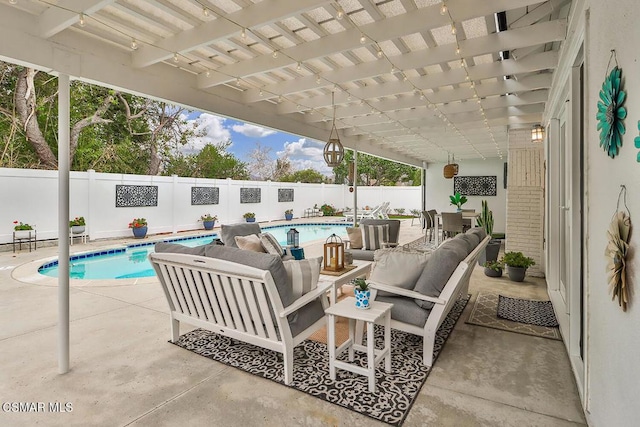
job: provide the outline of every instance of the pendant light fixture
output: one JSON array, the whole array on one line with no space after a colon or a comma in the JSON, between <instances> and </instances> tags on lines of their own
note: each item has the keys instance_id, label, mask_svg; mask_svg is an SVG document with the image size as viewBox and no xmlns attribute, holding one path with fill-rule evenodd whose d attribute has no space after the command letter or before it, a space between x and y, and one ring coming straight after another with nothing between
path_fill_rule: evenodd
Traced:
<instances>
[{"instance_id":1,"label":"pendant light fixture","mask_svg":"<svg viewBox=\"0 0 640 427\"><path fill-rule=\"evenodd\" d=\"M539 124L537 124L533 126L531 133L531 138L532 142L542 142L544 138L544 128Z\"/></svg>"},{"instance_id":2,"label":"pendant light fixture","mask_svg":"<svg viewBox=\"0 0 640 427\"><path fill-rule=\"evenodd\" d=\"M325 146L323 152L324 159L327 165L333 168L340 165L344 157L344 148L340 141L335 123L336 109L334 99L334 92L332 92L333 119L332 126L328 141ZM335 132L335 138L333 136Z\"/></svg>"}]
</instances>

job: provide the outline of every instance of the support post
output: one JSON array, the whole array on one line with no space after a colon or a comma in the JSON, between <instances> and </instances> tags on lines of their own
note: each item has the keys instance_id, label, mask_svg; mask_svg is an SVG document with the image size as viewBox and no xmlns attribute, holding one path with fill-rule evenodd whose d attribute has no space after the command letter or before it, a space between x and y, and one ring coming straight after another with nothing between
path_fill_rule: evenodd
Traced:
<instances>
[{"instance_id":1,"label":"support post","mask_svg":"<svg viewBox=\"0 0 640 427\"><path fill-rule=\"evenodd\" d=\"M358 168L358 164L357 160L358 156L358 150L354 150L354 180L353 184L354 190L353 194L354 214L354 226L355 228L358 224L358 219L357 198L357 184Z\"/></svg>"},{"instance_id":2,"label":"support post","mask_svg":"<svg viewBox=\"0 0 640 427\"><path fill-rule=\"evenodd\" d=\"M60 74L58 78L58 208L58 257L59 261L58 284L58 370L61 375L69 371L70 348L69 333L69 246L69 211L70 129L70 80L68 75Z\"/></svg>"}]
</instances>

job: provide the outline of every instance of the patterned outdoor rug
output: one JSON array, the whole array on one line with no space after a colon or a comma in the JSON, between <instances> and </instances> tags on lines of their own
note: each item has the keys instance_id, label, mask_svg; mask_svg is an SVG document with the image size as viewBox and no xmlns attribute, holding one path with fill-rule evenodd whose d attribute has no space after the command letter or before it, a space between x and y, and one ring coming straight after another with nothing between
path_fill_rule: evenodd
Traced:
<instances>
[{"instance_id":1,"label":"patterned outdoor rug","mask_svg":"<svg viewBox=\"0 0 640 427\"><path fill-rule=\"evenodd\" d=\"M555 327L539 326L502 319L497 316L498 306L500 295L496 293L484 291L478 294L470 315L466 323L476 325L513 332L536 336L558 340L561 340L559 329Z\"/></svg>"},{"instance_id":2,"label":"patterned outdoor rug","mask_svg":"<svg viewBox=\"0 0 640 427\"><path fill-rule=\"evenodd\" d=\"M551 301L539 301L514 298L499 295L499 299L497 311L497 317L511 321L540 326L553 327L557 327L558 323L554 313L553 307Z\"/></svg>"},{"instance_id":3,"label":"patterned outdoor rug","mask_svg":"<svg viewBox=\"0 0 640 427\"><path fill-rule=\"evenodd\" d=\"M430 371L422 362L422 338L392 329L391 333L392 363L392 373L385 373L383 363L376 368L376 393L369 393L366 377L338 369L336 380L332 381L329 377L328 349L326 345L312 340L306 340L294 349L294 373L291 387L326 401L349 409L377 420L393 425L399 426L403 423ZM284 378L282 356L278 353L231 339L202 329L197 329L180 337L176 345L222 363L238 368L250 373L283 384ZM469 300L468 298L458 300L436 334L436 341L434 349L434 362ZM376 346L381 349L383 340L383 328L376 325ZM355 362L366 367L364 355L356 351ZM343 353L343 360L347 360L347 354Z\"/></svg>"},{"instance_id":4,"label":"patterned outdoor rug","mask_svg":"<svg viewBox=\"0 0 640 427\"><path fill-rule=\"evenodd\" d=\"M430 251L430 252L436 249L436 246L434 242L428 242L430 241L425 242L424 237L415 240L407 244L401 246L410 249L421 251Z\"/></svg>"}]
</instances>

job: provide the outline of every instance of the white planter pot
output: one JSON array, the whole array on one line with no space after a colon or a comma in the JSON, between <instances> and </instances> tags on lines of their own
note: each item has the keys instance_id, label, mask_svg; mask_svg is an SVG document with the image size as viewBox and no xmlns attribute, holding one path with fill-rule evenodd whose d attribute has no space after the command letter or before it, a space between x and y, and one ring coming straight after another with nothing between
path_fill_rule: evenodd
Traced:
<instances>
[{"instance_id":1,"label":"white planter pot","mask_svg":"<svg viewBox=\"0 0 640 427\"><path fill-rule=\"evenodd\" d=\"M34 236L35 236L35 230L14 230L14 235L16 239L28 239Z\"/></svg>"}]
</instances>

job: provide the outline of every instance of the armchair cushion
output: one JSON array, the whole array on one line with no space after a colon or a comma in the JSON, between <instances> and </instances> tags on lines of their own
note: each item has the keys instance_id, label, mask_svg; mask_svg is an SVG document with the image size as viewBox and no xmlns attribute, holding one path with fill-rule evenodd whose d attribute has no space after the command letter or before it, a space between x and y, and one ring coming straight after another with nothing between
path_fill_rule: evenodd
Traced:
<instances>
[{"instance_id":1,"label":"armchair cushion","mask_svg":"<svg viewBox=\"0 0 640 427\"><path fill-rule=\"evenodd\" d=\"M431 258L422 272L415 285L414 290L424 295L434 297L438 297L452 274L460 262L468 255L466 242L459 239L451 239L444 243L435 251L431 254ZM422 301L415 299L415 303L424 309L431 309L434 304L428 301Z\"/></svg>"},{"instance_id":2,"label":"armchair cushion","mask_svg":"<svg viewBox=\"0 0 640 427\"><path fill-rule=\"evenodd\" d=\"M261 233L260 225L257 223L242 223L240 224L236 224L228 225L222 224L220 233L222 241L228 246L234 247L238 247L235 241L235 236L246 236L252 234L257 234Z\"/></svg>"},{"instance_id":3,"label":"armchair cushion","mask_svg":"<svg viewBox=\"0 0 640 427\"><path fill-rule=\"evenodd\" d=\"M271 254L254 252L226 246L208 245L205 249L205 256L229 261L261 269L270 271L282 303L283 307L290 305L294 300L290 283L283 262L279 256Z\"/></svg>"},{"instance_id":4,"label":"armchair cushion","mask_svg":"<svg viewBox=\"0 0 640 427\"><path fill-rule=\"evenodd\" d=\"M266 252L263 247L260 239L258 235L254 234L243 236L235 236L234 239L236 244L238 248L251 251L263 253Z\"/></svg>"},{"instance_id":5,"label":"armchair cushion","mask_svg":"<svg viewBox=\"0 0 640 427\"><path fill-rule=\"evenodd\" d=\"M286 253L276 238L270 233L261 233L259 235L260 241L263 247L267 253L274 254L282 257Z\"/></svg>"},{"instance_id":6,"label":"armchair cushion","mask_svg":"<svg viewBox=\"0 0 640 427\"><path fill-rule=\"evenodd\" d=\"M483 240L486 236L487 235L485 229L482 227L473 227L466 231L466 234L474 234L478 236L479 238L479 242Z\"/></svg>"},{"instance_id":7,"label":"armchair cushion","mask_svg":"<svg viewBox=\"0 0 640 427\"><path fill-rule=\"evenodd\" d=\"M417 281L428 262L431 254L422 252L400 249L383 249L375 251L373 269L370 275L371 281L389 285L396 286L406 289L414 289ZM382 291L378 291L378 295L389 295L389 293Z\"/></svg>"},{"instance_id":8,"label":"armchair cushion","mask_svg":"<svg viewBox=\"0 0 640 427\"><path fill-rule=\"evenodd\" d=\"M362 225L363 243L364 249L369 250L375 250L383 248L383 243L389 243L389 227L388 223L383 225Z\"/></svg>"},{"instance_id":9,"label":"armchair cushion","mask_svg":"<svg viewBox=\"0 0 640 427\"><path fill-rule=\"evenodd\" d=\"M299 260L288 260L283 262L289 280L292 285L292 290L293 298L296 299L316 288L318 283L322 261L322 257Z\"/></svg>"},{"instance_id":10,"label":"armchair cushion","mask_svg":"<svg viewBox=\"0 0 640 427\"><path fill-rule=\"evenodd\" d=\"M391 315L392 319L405 323L408 323L423 328L431 311L430 309L424 309L415 304L413 299L403 297L381 296L378 292L378 296L376 296L375 301L379 301L393 304L391 311Z\"/></svg>"},{"instance_id":11,"label":"armchair cushion","mask_svg":"<svg viewBox=\"0 0 640 427\"><path fill-rule=\"evenodd\" d=\"M346 231L350 242L351 249L362 249L363 245L362 232L359 227L346 227Z\"/></svg>"},{"instance_id":12,"label":"armchair cushion","mask_svg":"<svg viewBox=\"0 0 640 427\"><path fill-rule=\"evenodd\" d=\"M463 233L462 233L455 235L454 240L458 240L464 242L466 246L467 255L477 246L478 242L476 241L478 237Z\"/></svg>"},{"instance_id":13,"label":"armchair cushion","mask_svg":"<svg viewBox=\"0 0 640 427\"><path fill-rule=\"evenodd\" d=\"M211 245L204 245L193 247L189 247L181 244L171 243L159 242L155 244L155 253L177 253L193 255L200 256L205 256L206 247Z\"/></svg>"}]
</instances>

